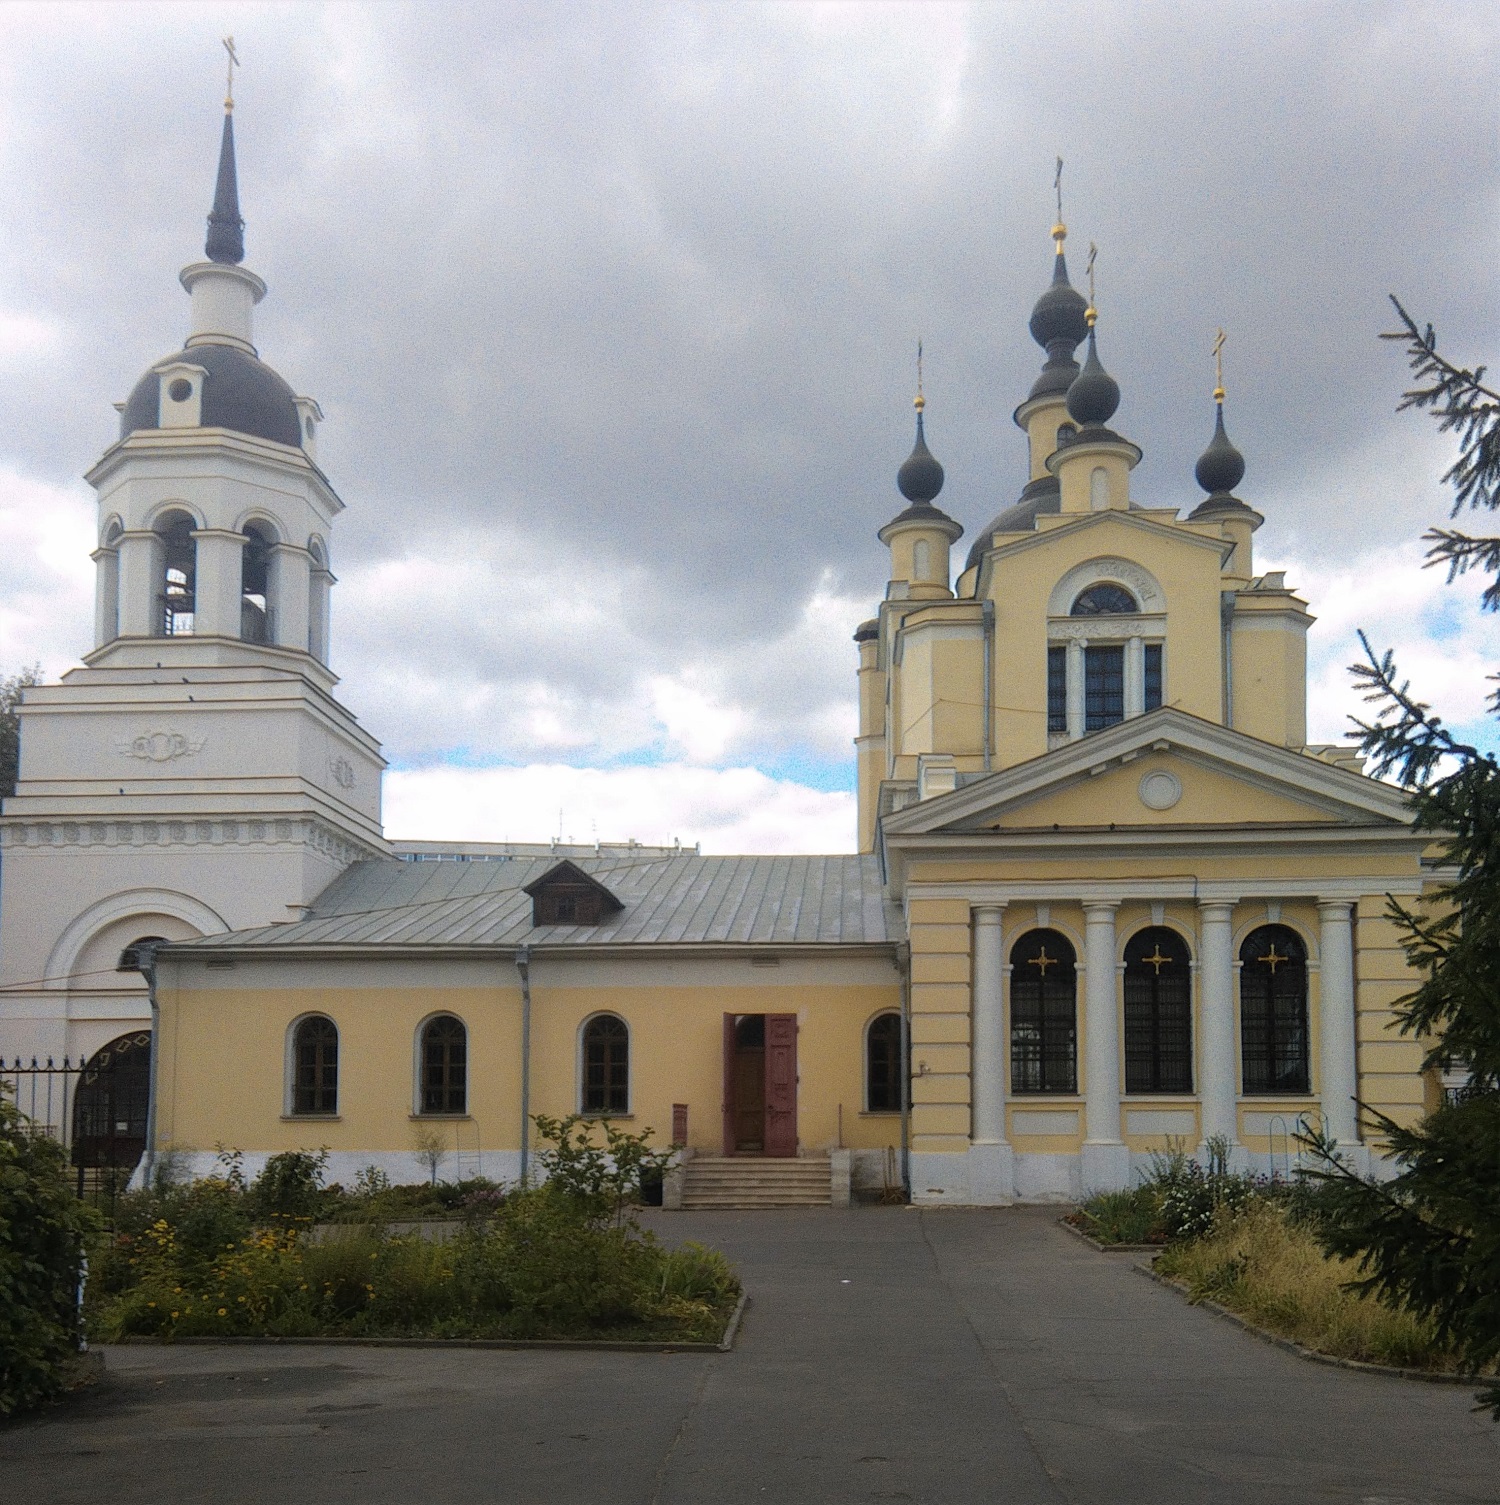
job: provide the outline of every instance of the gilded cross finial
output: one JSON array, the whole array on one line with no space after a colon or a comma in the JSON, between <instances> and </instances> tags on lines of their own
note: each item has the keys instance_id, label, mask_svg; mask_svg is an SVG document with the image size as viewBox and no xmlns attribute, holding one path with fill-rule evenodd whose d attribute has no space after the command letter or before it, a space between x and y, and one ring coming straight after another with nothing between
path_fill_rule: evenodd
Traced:
<instances>
[{"instance_id":1,"label":"gilded cross finial","mask_svg":"<svg viewBox=\"0 0 1500 1505\"><path fill-rule=\"evenodd\" d=\"M1159 942L1155 944L1153 954L1142 959L1143 963L1154 965L1155 975L1159 976L1162 966L1169 964L1174 958L1161 954Z\"/></svg>"},{"instance_id":2,"label":"gilded cross finial","mask_svg":"<svg viewBox=\"0 0 1500 1505\"><path fill-rule=\"evenodd\" d=\"M1067 232L1063 217L1061 186L1063 158L1059 155L1056 160L1056 168L1054 187L1056 194L1057 216L1051 233L1056 245L1057 252L1061 255Z\"/></svg>"},{"instance_id":3,"label":"gilded cross finial","mask_svg":"<svg viewBox=\"0 0 1500 1505\"><path fill-rule=\"evenodd\" d=\"M1097 254L1097 246L1091 242L1086 267L1089 286L1089 300L1086 316L1087 323L1091 329L1097 321L1097 312L1095 288L1095 265Z\"/></svg>"},{"instance_id":4,"label":"gilded cross finial","mask_svg":"<svg viewBox=\"0 0 1500 1505\"><path fill-rule=\"evenodd\" d=\"M234 68L239 65L233 37L229 36L221 39L227 53L227 76L225 106L226 113L232 113L233 107L233 92Z\"/></svg>"},{"instance_id":5,"label":"gilded cross finial","mask_svg":"<svg viewBox=\"0 0 1500 1505\"><path fill-rule=\"evenodd\" d=\"M1215 383L1214 398L1217 403L1222 404L1226 395L1224 389L1222 373L1222 351L1226 338L1224 330L1219 328L1212 348L1215 364Z\"/></svg>"},{"instance_id":6,"label":"gilded cross finial","mask_svg":"<svg viewBox=\"0 0 1500 1505\"><path fill-rule=\"evenodd\" d=\"M917 349L916 365L917 369L917 393L913 404L919 413L925 409L925 398L923 392L923 341L919 338Z\"/></svg>"},{"instance_id":7,"label":"gilded cross finial","mask_svg":"<svg viewBox=\"0 0 1500 1505\"><path fill-rule=\"evenodd\" d=\"M1259 959L1262 963L1270 966L1272 974L1274 975L1278 964L1291 960L1290 956L1280 954L1276 951L1274 941L1268 953Z\"/></svg>"},{"instance_id":8,"label":"gilded cross finial","mask_svg":"<svg viewBox=\"0 0 1500 1505\"><path fill-rule=\"evenodd\" d=\"M1042 977L1045 978L1047 967L1059 964L1059 959L1051 957L1047 953L1044 944L1039 949L1037 956L1028 960L1029 965L1037 966Z\"/></svg>"}]
</instances>

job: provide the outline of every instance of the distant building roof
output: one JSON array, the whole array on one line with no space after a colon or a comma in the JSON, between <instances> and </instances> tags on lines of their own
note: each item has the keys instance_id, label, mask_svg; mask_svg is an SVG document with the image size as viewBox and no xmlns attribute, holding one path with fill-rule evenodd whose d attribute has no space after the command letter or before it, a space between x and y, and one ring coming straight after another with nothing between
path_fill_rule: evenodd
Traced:
<instances>
[{"instance_id":1,"label":"distant building roof","mask_svg":"<svg viewBox=\"0 0 1500 1505\"><path fill-rule=\"evenodd\" d=\"M534 926L527 886L557 864L554 857L478 862L375 860L354 864L332 883L299 921L175 943L169 951L352 948L506 948L522 945L581 947L636 945L866 945L890 943L900 935L900 913L886 897L875 856L702 856L686 852L681 855L573 858L577 866L608 887L625 907L598 924Z\"/></svg>"}]
</instances>

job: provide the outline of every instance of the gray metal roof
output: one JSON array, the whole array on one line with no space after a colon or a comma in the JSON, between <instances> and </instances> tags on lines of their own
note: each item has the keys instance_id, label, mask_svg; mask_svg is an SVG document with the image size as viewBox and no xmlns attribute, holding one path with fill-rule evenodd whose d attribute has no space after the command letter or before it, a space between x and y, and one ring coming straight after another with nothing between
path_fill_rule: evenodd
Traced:
<instances>
[{"instance_id":1,"label":"gray metal roof","mask_svg":"<svg viewBox=\"0 0 1500 1505\"><path fill-rule=\"evenodd\" d=\"M354 864L324 890L304 920L174 944L171 950L213 949L395 947L465 948L491 946L745 945L884 944L901 935L899 912L886 898L875 856L682 856L572 858L620 899L625 908L596 926L532 926L532 901L521 889L556 865L555 857L469 863L378 860Z\"/></svg>"}]
</instances>

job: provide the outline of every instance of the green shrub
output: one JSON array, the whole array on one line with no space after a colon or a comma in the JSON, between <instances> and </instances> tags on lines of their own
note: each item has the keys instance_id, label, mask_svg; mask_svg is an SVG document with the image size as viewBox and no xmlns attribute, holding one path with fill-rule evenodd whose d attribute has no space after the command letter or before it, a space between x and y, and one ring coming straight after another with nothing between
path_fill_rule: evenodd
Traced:
<instances>
[{"instance_id":1,"label":"green shrub","mask_svg":"<svg viewBox=\"0 0 1500 1505\"><path fill-rule=\"evenodd\" d=\"M539 1134L548 1146L537 1155L548 1184L593 1218L621 1222L626 1208L640 1202L642 1178L661 1178L671 1160L673 1150L652 1150L648 1144L654 1132L648 1127L637 1135L617 1128L607 1119L588 1119L576 1114L559 1120L536 1114L533 1119ZM601 1132L605 1140L601 1146L594 1137Z\"/></svg>"},{"instance_id":2,"label":"green shrub","mask_svg":"<svg viewBox=\"0 0 1500 1505\"><path fill-rule=\"evenodd\" d=\"M328 1157L327 1149L316 1151L298 1150L272 1154L247 1191L253 1212L263 1217L310 1219L320 1211L324 1200L322 1189Z\"/></svg>"},{"instance_id":3,"label":"green shrub","mask_svg":"<svg viewBox=\"0 0 1500 1505\"><path fill-rule=\"evenodd\" d=\"M76 1352L79 1334L77 1298L85 1240L96 1227L91 1213L71 1192L65 1153L56 1142L39 1131L0 1092L0 1415L8 1415L46 1400L66 1388L71 1355Z\"/></svg>"},{"instance_id":4,"label":"green shrub","mask_svg":"<svg viewBox=\"0 0 1500 1505\"><path fill-rule=\"evenodd\" d=\"M1166 1235L1162 1222L1160 1193L1154 1185L1143 1184L1127 1190L1098 1193L1086 1201L1081 1208L1083 1229L1098 1241L1108 1244L1145 1244L1165 1242Z\"/></svg>"}]
</instances>

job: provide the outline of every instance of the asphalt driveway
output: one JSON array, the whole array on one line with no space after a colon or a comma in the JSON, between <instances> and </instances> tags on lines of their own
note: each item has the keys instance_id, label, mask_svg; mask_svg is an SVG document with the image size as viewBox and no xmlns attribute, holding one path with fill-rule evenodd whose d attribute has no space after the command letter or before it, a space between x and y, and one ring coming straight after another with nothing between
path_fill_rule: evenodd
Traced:
<instances>
[{"instance_id":1,"label":"asphalt driveway","mask_svg":"<svg viewBox=\"0 0 1500 1505\"><path fill-rule=\"evenodd\" d=\"M737 1350L727 1355L300 1348L126 1348L107 1351L108 1379L88 1399L0 1429L0 1486L16 1502L331 1502L679 1505L683 1502L1087 1502L1091 1505L1339 1501L1368 1505L1500 1501L1500 1426L1472 1413L1469 1390L1385 1379L1308 1363L1245 1335L1132 1272L1125 1257L1098 1255L1054 1225L1054 1210L819 1210L651 1215L665 1237L715 1243L735 1258L753 1298Z\"/></svg>"}]
</instances>

